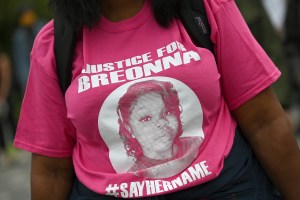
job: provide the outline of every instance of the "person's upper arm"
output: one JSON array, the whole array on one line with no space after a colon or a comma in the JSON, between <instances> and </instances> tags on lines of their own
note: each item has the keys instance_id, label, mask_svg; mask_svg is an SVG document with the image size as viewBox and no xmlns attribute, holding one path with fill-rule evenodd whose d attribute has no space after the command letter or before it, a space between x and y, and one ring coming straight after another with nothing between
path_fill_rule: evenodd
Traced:
<instances>
[{"instance_id":1,"label":"person's upper arm","mask_svg":"<svg viewBox=\"0 0 300 200\"><path fill-rule=\"evenodd\" d=\"M59 158L49 157L37 154L32 154L31 171L31 199L34 200L47 199L52 200L63 200L67 199L71 191L74 180L74 171L71 157Z\"/></svg>"},{"instance_id":2,"label":"person's upper arm","mask_svg":"<svg viewBox=\"0 0 300 200\"><path fill-rule=\"evenodd\" d=\"M270 129L272 125L274 128L274 123L278 122L282 127L279 128L282 130L290 130L291 127L286 115L281 106L271 87L269 87L264 90L249 100L245 103L234 110L232 112L244 134L251 143L259 133L259 131L264 130ZM283 119L284 123L281 123ZM281 132L285 134L285 131Z\"/></svg>"}]
</instances>

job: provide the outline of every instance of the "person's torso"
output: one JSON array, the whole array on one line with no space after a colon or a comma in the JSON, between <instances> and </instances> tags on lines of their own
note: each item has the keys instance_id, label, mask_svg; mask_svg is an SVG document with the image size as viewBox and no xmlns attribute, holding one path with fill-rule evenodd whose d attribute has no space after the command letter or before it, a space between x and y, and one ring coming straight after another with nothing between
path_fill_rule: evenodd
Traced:
<instances>
[{"instance_id":1,"label":"person's torso","mask_svg":"<svg viewBox=\"0 0 300 200\"><path fill-rule=\"evenodd\" d=\"M77 143L74 150L74 164L78 178L88 187L99 193L128 198L155 195L180 190L215 178L221 170L224 158L228 153L231 147L236 125L231 117L225 102L221 94L220 79L214 56L209 50L194 45L180 22L175 20L168 29L160 27L154 19L147 1L145 7L133 18L115 23L102 19L99 26L92 29L84 29L81 40L77 43L75 66L73 72L73 80L66 94L66 101L68 112L68 116L72 121L77 131ZM153 95L158 87L163 89L165 96L162 100ZM176 106L179 112L171 111L174 101L170 98L179 100ZM164 124L164 130L157 127L161 120ZM149 88L149 93L144 93ZM146 155L150 159L144 159ZM177 136L171 137L172 133ZM143 161L148 163L139 164ZM161 101L163 106L159 107Z\"/></svg>"}]
</instances>

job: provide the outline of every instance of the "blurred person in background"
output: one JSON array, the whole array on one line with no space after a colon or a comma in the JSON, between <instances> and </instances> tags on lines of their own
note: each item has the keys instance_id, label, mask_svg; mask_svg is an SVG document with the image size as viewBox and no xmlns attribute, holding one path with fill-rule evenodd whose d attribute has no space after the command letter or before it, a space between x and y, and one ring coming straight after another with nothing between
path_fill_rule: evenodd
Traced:
<instances>
[{"instance_id":1,"label":"blurred person in background","mask_svg":"<svg viewBox=\"0 0 300 200\"><path fill-rule=\"evenodd\" d=\"M12 54L14 67L15 71L14 76L15 74L16 81L21 90L23 96L27 82L30 65L30 52L35 38L40 29L42 28L45 22L39 18L38 14L35 9L32 5L26 4L27 5L22 5L18 8L17 12L17 16L18 24L14 32L12 40Z\"/></svg>"},{"instance_id":2,"label":"blurred person in background","mask_svg":"<svg viewBox=\"0 0 300 200\"><path fill-rule=\"evenodd\" d=\"M273 88L280 102L287 113L294 127L296 126L296 122L291 112L293 104L294 104L293 95L289 71L287 65L287 59L285 55L283 32L284 32L283 24L284 16L284 4L283 0L274 0L270 1L266 0L254 0L252 1L236 0L236 3L245 19L251 31L256 39L264 49L269 56L282 73L282 75L274 85L273 83Z\"/></svg>"},{"instance_id":3,"label":"blurred person in background","mask_svg":"<svg viewBox=\"0 0 300 200\"><path fill-rule=\"evenodd\" d=\"M13 138L12 133L13 135L11 124L9 120L9 108L10 110L9 101L9 94L11 86L11 60L7 53L3 52L0 48L0 158L4 158L9 146L11 145Z\"/></svg>"},{"instance_id":4,"label":"blurred person in background","mask_svg":"<svg viewBox=\"0 0 300 200\"><path fill-rule=\"evenodd\" d=\"M296 94L297 100L297 105L299 108L300 102L300 1L298 0L289 0L287 10L285 24L285 46L288 64L288 66L290 71L294 93ZM298 136L300 131L299 127L299 125L297 130L298 134ZM298 118L298 122L299 124L299 120Z\"/></svg>"},{"instance_id":5,"label":"blurred person in background","mask_svg":"<svg viewBox=\"0 0 300 200\"><path fill-rule=\"evenodd\" d=\"M274 28L278 31L281 36L283 36L284 32L284 23L286 15L287 8L287 4L288 0L261 0L261 1L266 12Z\"/></svg>"}]
</instances>

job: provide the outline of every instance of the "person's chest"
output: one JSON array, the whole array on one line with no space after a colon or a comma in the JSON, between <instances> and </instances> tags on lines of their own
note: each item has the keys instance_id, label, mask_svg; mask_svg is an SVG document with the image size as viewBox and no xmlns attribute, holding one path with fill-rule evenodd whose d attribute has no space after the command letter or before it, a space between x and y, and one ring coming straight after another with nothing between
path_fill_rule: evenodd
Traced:
<instances>
[{"instance_id":1,"label":"person's chest","mask_svg":"<svg viewBox=\"0 0 300 200\"><path fill-rule=\"evenodd\" d=\"M168 29L160 27L154 20L148 20L147 22L136 28L118 32L111 32L100 29L87 30L83 32L82 40L78 46L76 51L77 58L74 63L73 80L66 94L66 100L68 111L68 115L74 123L78 131L84 132L87 128L92 129L95 134L99 132L99 121L103 121L104 116L111 118L107 123L113 124L117 127L118 119L118 112L117 114L118 101L131 85L137 82L152 80L171 82L178 94L183 108L187 111L192 112L196 109L201 114L193 116L202 118L203 112L206 112L208 118L217 113L221 103L221 93L219 81L220 77L217 68L213 54L206 49L196 47L192 42L181 24L177 22L172 24Z\"/></svg>"}]
</instances>

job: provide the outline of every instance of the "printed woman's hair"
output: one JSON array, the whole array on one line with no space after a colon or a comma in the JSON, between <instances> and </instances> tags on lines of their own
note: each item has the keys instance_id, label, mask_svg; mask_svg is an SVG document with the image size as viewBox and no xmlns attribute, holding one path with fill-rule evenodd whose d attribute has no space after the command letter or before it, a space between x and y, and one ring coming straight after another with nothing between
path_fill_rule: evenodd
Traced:
<instances>
[{"instance_id":1,"label":"printed woman's hair","mask_svg":"<svg viewBox=\"0 0 300 200\"><path fill-rule=\"evenodd\" d=\"M132 113L132 108L135 104L138 98L142 95L147 94L152 92L156 93L160 95L168 111L177 118L178 124L178 128L175 140L177 140L183 132L181 118L181 113L182 111L178 94L171 82L164 81L150 80L139 82L134 84L129 87L124 95L120 98L116 112L117 112L119 117L118 121L119 125L119 134L121 139L123 140L124 146L129 156L138 157L142 155L142 151L140 146L136 140L136 139L132 137L132 133L128 129L129 123L129 119Z\"/></svg>"}]
</instances>

